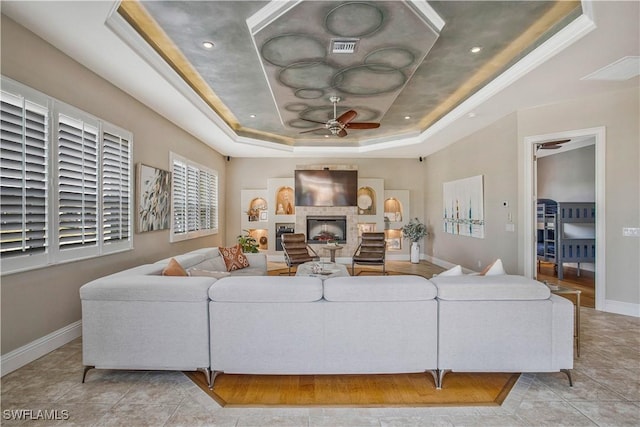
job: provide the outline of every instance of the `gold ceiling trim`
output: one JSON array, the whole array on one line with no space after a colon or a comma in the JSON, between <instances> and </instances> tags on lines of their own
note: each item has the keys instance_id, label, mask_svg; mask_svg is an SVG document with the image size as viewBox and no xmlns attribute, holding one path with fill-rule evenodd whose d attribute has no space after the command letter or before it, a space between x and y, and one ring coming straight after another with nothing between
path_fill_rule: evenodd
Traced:
<instances>
[{"instance_id":1,"label":"gold ceiling trim","mask_svg":"<svg viewBox=\"0 0 640 427\"><path fill-rule=\"evenodd\" d=\"M464 82L448 97L421 120L419 125L423 131L452 110L482 84L501 70L520 53L530 47L542 35L580 5L580 1L571 1L559 0L551 8L518 37L475 72L468 80Z\"/></svg>"},{"instance_id":2,"label":"gold ceiling trim","mask_svg":"<svg viewBox=\"0 0 640 427\"><path fill-rule=\"evenodd\" d=\"M171 67L236 134L247 137L257 137L275 142L293 145L292 138L283 137L266 132L259 131L241 126L237 119L196 70L179 49L146 10L139 0L123 0L119 6L117 11Z\"/></svg>"}]
</instances>

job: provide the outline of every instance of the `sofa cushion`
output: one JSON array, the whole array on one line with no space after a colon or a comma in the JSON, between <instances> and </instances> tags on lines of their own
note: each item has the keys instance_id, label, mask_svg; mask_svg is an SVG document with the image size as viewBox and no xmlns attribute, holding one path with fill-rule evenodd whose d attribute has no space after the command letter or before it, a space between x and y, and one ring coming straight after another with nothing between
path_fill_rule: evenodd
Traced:
<instances>
[{"instance_id":1,"label":"sofa cushion","mask_svg":"<svg viewBox=\"0 0 640 427\"><path fill-rule=\"evenodd\" d=\"M496 259L493 263L489 264L480 274L481 275L489 276L494 275L505 275L506 273L503 266L501 259Z\"/></svg>"},{"instance_id":2,"label":"sofa cushion","mask_svg":"<svg viewBox=\"0 0 640 427\"><path fill-rule=\"evenodd\" d=\"M181 277L134 275L112 276L95 280L82 286L80 290L80 296L82 300L131 301L146 301L199 302L208 300L208 289L217 279L206 277Z\"/></svg>"},{"instance_id":3,"label":"sofa cushion","mask_svg":"<svg viewBox=\"0 0 640 427\"><path fill-rule=\"evenodd\" d=\"M232 271L241 269L249 267L249 262L247 258L243 253L242 248L239 244L233 247L225 248L219 248L220 252L222 255L227 271Z\"/></svg>"},{"instance_id":4,"label":"sofa cushion","mask_svg":"<svg viewBox=\"0 0 640 427\"><path fill-rule=\"evenodd\" d=\"M463 273L462 269L460 265L457 265L449 269L434 276L456 276L463 275Z\"/></svg>"},{"instance_id":5,"label":"sofa cushion","mask_svg":"<svg viewBox=\"0 0 640 427\"><path fill-rule=\"evenodd\" d=\"M404 275L400 276L362 276L329 278L324 281L324 298L329 301L344 301L355 302L378 301L406 301L429 300L434 299L437 295L437 289L430 281L420 276Z\"/></svg>"},{"instance_id":6,"label":"sofa cushion","mask_svg":"<svg viewBox=\"0 0 640 427\"><path fill-rule=\"evenodd\" d=\"M209 296L212 301L223 302L312 302L322 299L322 282L320 278L295 276L290 277L264 276L255 277L237 276L231 276L217 281L209 290Z\"/></svg>"},{"instance_id":7,"label":"sofa cushion","mask_svg":"<svg viewBox=\"0 0 640 427\"><path fill-rule=\"evenodd\" d=\"M468 275L460 276L438 276L431 279L437 288L438 299L445 300L531 300L548 299L550 294L549 288L543 284L532 279L517 275L496 275L490 276Z\"/></svg>"},{"instance_id":8,"label":"sofa cushion","mask_svg":"<svg viewBox=\"0 0 640 427\"><path fill-rule=\"evenodd\" d=\"M173 257L168 263L166 267L163 269L162 274L164 276L188 276L187 272Z\"/></svg>"},{"instance_id":9,"label":"sofa cushion","mask_svg":"<svg viewBox=\"0 0 640 427\"><path fill-rule=\"evenodd\" d=\"M219 279L230 276L231 272L216 270L209 270L196 268L192 268L188 270L189 276L194 277L211 277Z\"/></svg>"},{"instance_id":10,"label":"sofa cushion","mask_svg":"<svg viewBox=\"0 0 640 427\"><path fill-rule=\"evenodd\" d=\"M197 253L189 252L189 253L178 255L158 261L154 264L157 264L166 266L171 260L171 259L175 259L183 268L188 269L204 261L205 259L205 255L201 253Z\"/></svg>"}]
</instances>

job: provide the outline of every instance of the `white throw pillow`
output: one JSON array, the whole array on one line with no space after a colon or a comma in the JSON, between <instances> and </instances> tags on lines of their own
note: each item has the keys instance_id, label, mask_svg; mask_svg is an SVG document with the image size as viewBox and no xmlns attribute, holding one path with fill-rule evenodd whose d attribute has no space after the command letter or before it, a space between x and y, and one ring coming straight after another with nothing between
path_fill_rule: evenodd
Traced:
<instances>
[{"instance_id":1,"label":"white throw pillow","mask_svg":"<svg viewBox=\"0 0 640 427\"><path fill-rule=\"evenodd\" d=\"M488 276L497 275L503 275L507 274L504 269L503 266L501 259L496 259L493 263L488 266L485 269L481 274L482 275Z\"/></svg>"},{"instance_id":2,"label":"white throw pillow","mask_svg":"<svg viewBox=\"0 0 640 427\"><path fill-rule=\"evenodd\" d=\"M218 279L230 276L230 273L226 271L216 271L206 270L195 268L193 268L188 271L190 276L192 277L196 277L200 276L217 278Z\"/></svg>"},{"instance_id":3,"label":"white throw pillow","mask_svg":"<svg viewBox=\"0 0 640 427\"><path fill-rule=\"evenodd\" d=\"M438 274L437 276L458 276L463 275L462 269L460 265L457 265L443 272Z\"/></svg>"}]
</instances>

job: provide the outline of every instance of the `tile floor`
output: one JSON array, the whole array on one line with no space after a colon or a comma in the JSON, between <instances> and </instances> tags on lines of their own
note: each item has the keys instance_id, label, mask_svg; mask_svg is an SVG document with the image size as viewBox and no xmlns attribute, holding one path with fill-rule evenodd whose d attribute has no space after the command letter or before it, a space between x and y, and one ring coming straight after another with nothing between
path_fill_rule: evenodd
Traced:
<instances>
[{"instance_id":1,"label":"tile floor","mask_svg":"<svg viewBox=\"0 0 640 427\"><path fill-rule=\"evenodd\" d=\"M589 308L582 308L582 351L573 371L575 385L571 389L564 374L526 374L521 377L501 407L380 408L221 408L180 372L90 371L85 384L80 383L82 371L81 339L76 340L1 378L1 426L25 425L42 426L56 425L73 426L314 426L376 426L380 427L437 426L640 426L640 319L599 312ZM67 419L55 421L10 419L15 410L32 410L21 413L33 418L43 417L45 409L51 415Z\"/></svg>"}]
</instances>

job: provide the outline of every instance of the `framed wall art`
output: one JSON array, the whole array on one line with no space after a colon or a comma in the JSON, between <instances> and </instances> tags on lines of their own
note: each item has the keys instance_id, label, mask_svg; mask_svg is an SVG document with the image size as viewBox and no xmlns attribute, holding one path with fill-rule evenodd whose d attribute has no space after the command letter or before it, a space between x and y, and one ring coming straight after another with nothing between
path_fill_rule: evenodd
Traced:
<instances>
[{"instance_id":1,"label":"framed wall art","mask_svg":"<svg viewBox=\"0 0 640 427\"><path fill-rule=\"evenodd\" d=\"M476 176L443 183L443 231L451 234L467 236L478 238L484 238L483 184L483 175Z\"/></svg>"},{"instance_id":2,"label":"framed wall art","mask_svg":"<svg viewBox=\"0 0 640 427\"><path fill-rule=\"evenodd\" d=\"M171 173L167 171L142 164L137 164L137 204L136 208L137 214L137 228L138 232L144 232L168 229L170 228L170 214L171 204L170 200L171 186Z\"/></svg>"}]
</instances>

